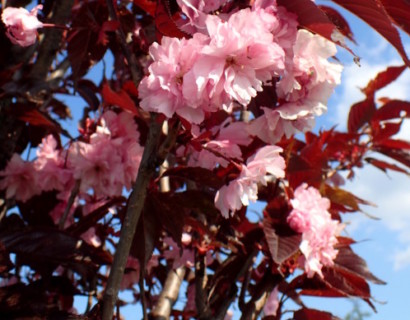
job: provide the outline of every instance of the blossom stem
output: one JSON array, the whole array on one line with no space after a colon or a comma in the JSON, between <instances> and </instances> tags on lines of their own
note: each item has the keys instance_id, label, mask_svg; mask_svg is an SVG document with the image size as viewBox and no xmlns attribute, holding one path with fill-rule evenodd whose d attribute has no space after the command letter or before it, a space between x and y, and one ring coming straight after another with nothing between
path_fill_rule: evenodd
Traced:
<instances>
[{"instance_id":1,"label":"blossom stem","mask_svg":"<svg viewBox=\"0 0 410 320\"><path fill-rule=\"evenodd\" d=\"M77 195L78 195L81 183L81 180L76 180L75 184L72 190L68 200L67 205L63 214L63 215L60 220L58 226L60 230L64 229L64 226L72 206L74 202Z\"/></svg>"}]
</instances>

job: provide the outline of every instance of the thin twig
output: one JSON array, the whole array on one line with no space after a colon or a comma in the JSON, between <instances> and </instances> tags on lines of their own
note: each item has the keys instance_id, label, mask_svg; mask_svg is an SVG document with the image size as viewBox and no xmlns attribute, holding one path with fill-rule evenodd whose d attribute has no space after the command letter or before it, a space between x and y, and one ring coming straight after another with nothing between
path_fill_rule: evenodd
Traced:
<instances>
[{"instance_id":1,"label":"thin twig","mask_svg":"<svg viewBox=\"0 0 410 320\"><path fill-rule=\"evenodd\" d=\"M144 280L145 276L145 272L141 272L141 275L139 280L139 284L141 299L143 314L143 320L148 320L147 312L146 310L147 302L146 304L145 289Z\"/></svg>"},{"instance_id":2,"label":"thin twig","mask_svg":"<svg viewBox=\"0 0 410 320\"><path fill-rule=\"evenodd\" d=\"M126 38L125 34L121 26L116 30L117 37L119 38L120 45L122 50L130 69L132 79L136 87L138 87L139 83L142 76L141 70L137 66L138 64L135 56L130 50L127 44ZM110 19L113 21L119 21L114 5L113 0L108 0L106 1Z\"/></svg>"},{"instance_id":3,"label":"thin twig","mask_svg":"<svg viewBox=\"0 0 410 320\"><path fill-rule=\"evenodd\" d=\"M68 200L67 205L63 214L63 215L60 220L58 226L60 230L64 229L65 223L67 219L70 212L72 206L74 202L77 195L78 195L81 183L81 180L76 180L75 184L71 192L70 196Z\"/></svg>"},{"instance_id":4,"label":"thin twig","mask_svg":"<svg viewBox=\"0 0 410 320\"><path fill-rule=\"evenodd\" d=\"M205 290L207 282L206 269L206 255L199 253L197 249L195 251L195 301L197 310L197 314L199 319L207 319L211 316L211 312L208 301L208 296Z\"/></svg>"}]
</instances>

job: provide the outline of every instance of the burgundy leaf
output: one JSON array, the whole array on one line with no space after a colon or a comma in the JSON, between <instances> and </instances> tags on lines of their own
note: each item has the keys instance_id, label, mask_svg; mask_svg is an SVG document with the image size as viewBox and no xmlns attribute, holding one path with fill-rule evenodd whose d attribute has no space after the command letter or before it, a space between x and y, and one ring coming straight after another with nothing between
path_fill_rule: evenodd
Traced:
<instances>
[{"instance_id":1,"label":"burgundy leaf","mask_svg":"<svg viewBox=\"0 0 410 320\"><path fill-rule=\"evenodd\" d=\"M410 154L408 151L399 149L393 149L389 147L384 147L378 146L373 149L401 163L410 168Z\"/></svg>"},{"instance_id":2,"label":"burgundy leaf","mask_svg":"<svg viewBox=\"0 0 410 320\"><path fill-rule=\"evenodd\" d=\"M157 3L155 3L159 1L149 0L133 0L133 3L142 9L154 18L156 10Z\"/></svg>"},{"instance_id":3,"label":"burgundy leaf","mask_svg":"<svg viewBox=\"0 0 410 320\"><path fill-rule=\"evenodd\" d=\"M294 232L282 224L276 230L272 223L269 219L263 219L263 229L270 253L274 262L280 265L284 261L292 256L299 250L299 246L301 242L301 235Z\"/></svg>"},{"instance_id":4,"label":"burgundy leaf","mask_svg":"<svg viewBox=\"0 0 410 320\"><path fill-rule=\"evenodd\" d=\"M78 92L81 96L88 104L92 110L97 110L100 105L100 101L97 96L98 89L96 85L91 81L87 79L79 79L76 85L76 88Z\"/></svg>"},{"instance_id":5,"label":"burgundy leaf","mask_svg":"<svg viewBox=\"0 0 410 320\"><path fill-rule=\"evenodd\" d=\"M364 160L376 167L384 172L387 172L387 169L407 174L409 174L410 173L406 170L394 164L390 163L380 160L369 157L368 157L364 159Z\"/></svg>"},{"instance_id":6,"label":"burgundy leaf","mask_svg":"<svg viewBox=\"0 0 410 320\"><path fill-rule=\"evenodd\" d=\"M361 89L361 90L365 95L371 99L373 99L373 96L376 91L382 88L383 88L392 82L397 79L406 68L406 64L402 66L392 66L383 71L378 73L374 79L370 81L369 82L365 88Z\"/></svg>"},{"instance_id":7,"label":"burgundy leaf","mask_svg":"<svg viewBox=\"0 0 410 320\"><path fill-rule=\"evenodd\" d=\"M33 108L23 108L25 109L20 109L20 111L17 116L17 119L28 123L35 126L39 126L50 127L56 129L58 129L57 125L44 114L38 110Z\"/></svg>"},{"instance_id":8,"label":"burgundy leaf","mask_svg":"<svg viewBox=\"0 0 410 320\"><path fill-rule=\"evenodd\" d=\"M185 167L179 166L181 167L171 168L164 172L163 176L168 176L176 178L181 178L185 180L188 180L196 182L201 185L211 187L216 189L220 189L223 186L224 182L219 178L210 170L198 167Z\"/></svg>"},{"instance_id":9,"label":"burgundy leaf","mask_svg":"<svg viewBox=\"0 0 410 320\"><path fill-rule=\"evenodd\" d=\"M157 1L155 16L155 25L157 30L159 34L158 41L164 36L180 38L187 38L189 35L182 31L177 25L178 16L172 16L168 4L165 4L166 1L162 0Z\"/></svg>"},{"instance_id":10,"label":"burgundy leaf","mask_svg":"<svg viewBox=\"0 0 410 320\"><path fill-rule=\"evenodd\" d=\"M108 104L117 106L124 110L129 112L135 115L139 115L138 110L134 102L127 93L123 90L122 90L118 92L114 92L107 83L104 83L102 89L101 93L104 101Z\"/></svg>"},{"instance_id":11,"label":"burgundy leaf","mask_svg":"<svg viewBox=\"0 0 410 320\"><path fill-rule=\"evenodd\" d=\"M395 24L408 34L410 35L410 14L409 5L410 5L408 0L380 0L388 14L395 22Z\"/></svg>"},{"instance_id":12,"label":"burgundy leaf","mask_svg":"<svg viewBox=\"0 0 410 320\"><path fill-rule=\"evenodd\" d=\"M376 284L387 284L381 280L376 277L370 272L366 262L360 257L356 254L353 251L350 247L343 247L339 248L337 257L334 261L335 265L334 267L338 269L341 268L347 271L364 278L367 280L372 282Z\"/></svg>"},{"instance_id":13,"label":"burgundy leaf","mask_svg":"<svg viewBox=\"0 0 410 320\"><path fill-rule=\"evenodd\" d=\"M410 67L410 62L405 51L398 31L392 24L391 19L386 12L380 0L333 0L333 1L354 14L360 18L372 27L396 48L405 63Z\"/></svg>"},{"instance_id":14,"label":"burgundy leaf","mask_svg":"<svg viewBox=\"0 0 410 320\"><path fill-rule=\"evenodd\" d=\"M329 18L313 1L307 0L293 0L295 1L277 0L278 5L283 6L289 11L295 13L298 17L298 21L301 26L314 33L318 34L335 43L343 47L355 56L355 58L358 58L352 51L349 47L337 40L337 34L341 33L333 22Z\"/></svg>"},{"instance_id":15,"label":"burgundy leaf","mask_svg":"<svg viewBox=\"0 0 410 320\"><path fill-rule=\"evenodd\" d=\"M387 100L384 105L376 110L372 118L373 121L380 121L387 120L404 117L410 118L410 102L398 100Z\"/></svg>"},{"instance_id":16,"label":"burgundy leaf","mask_svg":"<svg viewBox=\"0 0 410 320\"><path fill-rule=\"evenodd\" d=\"M333 316L331 313L323 311L312 309L304 308L294 312L294 320L340 320L340 318Z\"/></svg>"},{"instance_id":17,"label":"burgundy leaf","mask_svg":"<svg viewBox=\"0 0 410 320\"><path fill-rule=\"evenodd\" d=\"M326 15L329 19L338 29L341 33L354 43L357 43L354 39L354 37L349 25L345 18L335 9L331 7L327 6L319 5L321 6L318 6Z\"/></svg>"},{"instance_id":18,"label":"burgundy leaf","mask_svg":"<svg viewBox=\"0 0 410 320\"><path fill-rule=\"evenodd\" d=\"M372 130L373 140L376 144L378 141L382 141L386 139L387 139L396 134L400 131L402 123L401 121L397 123L381 123L373 121L372 120L371 126L372 124Z\"/></svg>"},{"instance_id":19,"label":"burgundy leaf","mask_svg":"<svg viewBox=\"0 0 410 320\"><path fill-rule=\"evenodd\" d=\"M410 150L410 142L405 140L395 139L384 139L386 140L379 141L374 145L384 147L395 149L399 149Z\"/></svg>"},{"instance_id":20,"label":"burgundy leaf","mask_svg":"<svg viewBox=\"0 0 410 320\"><path fill-rule=\"evenodd\" d=\"M347 126L348 128L348 132L351 133L357 132L363 125L371 119L376 109L375 102L374 104L373 98L369 98L351 106L349 113Z\"/></svg>"}]
</instances>

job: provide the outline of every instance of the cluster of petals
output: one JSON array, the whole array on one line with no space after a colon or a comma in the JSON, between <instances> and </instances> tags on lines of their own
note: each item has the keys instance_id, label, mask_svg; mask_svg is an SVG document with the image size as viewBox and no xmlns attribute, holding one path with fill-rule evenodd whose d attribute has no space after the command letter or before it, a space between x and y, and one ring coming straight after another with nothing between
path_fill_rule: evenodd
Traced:
<instances>
[{"instance_id":1,"label":"cluster of petals","mask_svg":"<svg viewBox=\"0 0 410 320\"><path fill-rule=\"evenodd\" d=\"M226 185L219 189L215 197L215 205L220 211L223 216L227 218L243 206L248 206L250 201L254 202L258 199L257 195L258 191L258 184L266 185L271 176L278 178L284 178L285 160L280 156L281 148L276 146L265 146L257 151L252 157L247 160L247 164L242 166L242 170L238 178L231 181Z\"/></svg>"},{"instance_id":2,"label":"cluster of petals","mask_svg":"<svg viewBox=\"0 0 410 320\"><path fill-rule=\"evenodd\" d=\"M136 178L143 150L139 143L139 134L132 116L124 112L117 115L112 111L108 111L103 114L95 133L92 134L88 142L77 141L71 144L68 149L59 148L55 139L52 135L45 137L37 150L37 158L33 161L24 161L18 154L14 154L4 170L0 172L0 189L6 190L6 197L15 199L24 202L43 192L55 190L60 192L58 199L66 201L74 185L76 180L80 180L80 193L86 194L90 189L98 197L121 195L124 187L129 190L132 183Z\"/></svg>"},{"instance_id":3,"label":"cluster of petals","mask_svg":"<svg viewBox=\"0 0 410 320\"><path fill-rule=\"evenodd\" d=\"M321 270L323 266L332 266L338 252L334 247L338 242L337 237L343 227L337 220L333 220L329 212L330 202L327 198L322 197L317 189L306 184L302 184L294 191L294 197L291 201L293 209L289 215L287 220L292 229L299 233L302 233L302 240L300 246L300 250L303 255L301 262L308 276L312 278L315 273L323 277Z\"/></svg>"},{"instance_id":4,"label":"cluster of petals","mask_svg":"<svg viewBox=\"0 0 410 320\"><path fill-rule=\"evenodd\" d=\"M129 190L137 175L143 149L139 144L139 134L135 123L131 114L123 112L118 115L112 111L108 111L103 114L101 124L97 126L96 132L90 136L89 142L76 142L71 145L68 154L68 166L73 172L74 180L81 180L80 191L85 193L92 189L96 197L111 196L117 196L121 195L124 187Z\"/></svg>"},{"instance_id":5,"label":"cluster of petals","mask_svg":"<svg viewBox=\"0 0 410 320\"><path fill-rule=\"evenodd\" d=\"M160 45L155 43L150 47L150 52L153 62L149 68L149 75L142 80L139 87L139 95L141 99L141 106L144 110L162 113L168 117L172 117L175 113L194 124L201 123L207 113L223 109L230 112L235 101L245 107L258 92L262 91L262 86L283 73L285 68L285 52L281 45L275 40L281 36L273 33L281 31L274 28L280 24L277 16L261 8L254 10L247 8L233 13L225 20L221 16L207 15L204 22L205 26L205 33L195 33L191 39L179 39L163 37Z\"/></svg>"},{"instance_id":6,"label":"cluster of petals","mask_svg":"<svg viewBox=\"0 0 410 320\"><path fill-rule=\"evenodd\" d=\"M24 47L29 46L35 43L37 38L37 29L42 28L44 24L37 19L38 10L42 10L42 5L38 5L29 12L24 8L20 8L8 7L4 9L1 18L7 29L6 35L10 40L13 44L16 44Z\"/></svg>"},{"instance_id":7,"label":"cluster of petals","mask_svg":"<svg viewBox=\"0 0 410 320\"><path fill-rule=\"evenodd\" d=\"M288 137L300 131L305 131L313 129L315 116L321 116L327 109L326 104L335 87L340 83L342 67L340 64L328 61L328 59L336 54L336 47L333 43L318 35L314 35L305 30L299 30L293 48L292 56L287 55L286 67L285 74L277 84L276 89L281 104L276 109L262 108L265 114L254 120L249 127L250 133L257 136L262 140L269 143L277 143L284 135Z\"/></svg>"}]
</instances>

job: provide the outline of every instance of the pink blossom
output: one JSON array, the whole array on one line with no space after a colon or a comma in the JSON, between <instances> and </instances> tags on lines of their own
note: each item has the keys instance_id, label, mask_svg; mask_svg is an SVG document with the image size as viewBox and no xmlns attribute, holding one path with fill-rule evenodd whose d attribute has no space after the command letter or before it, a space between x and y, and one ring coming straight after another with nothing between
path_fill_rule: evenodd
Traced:
<instances>
[{"instance_id":1,"label":"pink blossom","mask_svg":"<svg viewBox=\"0 0 410 320\"><path fill-rule=\"evenodd\" d=\"M204 117L204 111L196 106L192 105L186 101L186 97L182 91L185 75L190 69L197 59L199 54L208 38L201 34L196 34L191 40L163 37L161 44L155 43L150 47L150 55L154 61L149 68L150 74L141 81L138 89L141 100L140 106L147 111L159 112L170 118L176 113L187 120L193 123L200 123Z\"/></svg>"},{"instance_id":2,"label":"pink blossom","mask_svg":"<svg viewBox=\"0 0 410 320\"><path fill-rule=\"evenodd\" d=\"M37 29L42 28L43 24L37 19L37 15L38 11L42 9L42 5L38 5L29 12L23 8L15 8L9 7L4 9L2 15L2 22L6 25L7 31L6 35L10 40L13 44L16 44L24 47L32 45L36 42L37 34Z\"/></svg>"},{"instance_id":3,"label":"pink blossom","mask_svg":"<svg viewBox=\"0 0 410 320\"><path fill-rule=\"evenodd\" d=\"M227 185L223 186L216 194L215 199L215 206L220 210L222 215L227 218L243 206L241 205L248 206L250 202L257 202L258 183L266 185L269 175L278 178L284 177L285 161L279 154L282 150L282 149L276 146L265 146L257 151L254 156L248 159L247 165L242 165L242 170L240 175L237 179L233 180Z\"/></svg>"},{"instance_id":4,"label":"pink blossom","mask_svg":"<svg viewBox=\"0 0 410 320\"><path fill-rule=\"evenodd\" d=\"M258 14L247 9L232 14L227 22L216 16L208 16L206 20L207 31L210 36L210 43L203 47L201 55L191 69L184 77L183 92L193 105L197 105L212 111L222 106L225 110L230 110L230 101L235 100L245 107L255 95L262 90L262 84L271 79L273 75L277 75L284 67L284 51L278 44L273 41L273 36L265 27Z\"/></svg>"},{"instance_id":5,"label":"pink blossom","mask_svg":"<svg viewBox=\"0 0 410 320\"><path fill-rule=\"evenodd\" d=\"M308 187L307 184L303 184L294 191L294 197L291 201L293 209L289 215L287 220L291 227L296 231L302 233L302 241L300 245L300 249L303 255L302 263L309 278L314 276L314 272L323 277L321 270L323 266L332 266L338 252L334 247L338 243L337 236L344 227L337 221L331 219L331 214L327 211L330 207L330 201L326 198L321 197L319 191L313 187Z\"/></svg>"},{"instance_id":6,"label":"pink blossom","mask_svg":"<svg viewBox=\"0 0 410 320\"><path fill-rule=\"evenodd\" d=\"M5 169L0 172L0 177L4 177L0 181L0 189L6 190L6 199L14 198L19 201L25 202L34 196L39 194L42 192L38 186L38 177L36 171L34 170L33 163L23 161L18 154L13 154Z\"/></svg>"},{"instance_id":7,"label":"pink blossom","mask_svg":"<svg viewBox=\"0 0 410 320\"><path fill-rule=\"evenodd\" d=\"M258 137L262 140L268 143L276 143L284 136L289 137L296 133L311 130L314 126L314 117L321 115L328 110L326 104L336 85L340 83L342 67L338 64L329 62L327 59L336 54L336 48L334 44L318 35L314 35L305 30L299 30L293 48L293 52L291 56L288 53L285 73L277 85L277 91L279 98L283 101L280 106L273 109L263 108L264 114L252 122L249 126L249 133Z\"/></svg>"},{"instance_id":8,"label":"pink blossom","mask_svg":"<svg viewBox=\"0 0 410 320\"><path fill-rule=\"evenodd\" d=\"M37 158L34 162L34 167L38 174L38 186L42 191L57 190L62 191L68 188L68 186L72 180L72 171L66 168L65 163L65 156L63 151L57 149L57 142L52 135L49 135L43 139L37 150Z\"/></svg>"},{"instance_id":9,"label":"pink blossom","mask_svg":"<svg viewBox=\"0 0 410 320\"><path fill-rule=\"evenodd\" d=\"M132 183L136 178L143 149L138 143L139 135L137 128L132 116L124 112L117 115L113 111L108 111L104 113L95 133L91 135L89 143L83 142L74 142L71 146L68 153L68 165L73 171L74 178L82 180L80 190L84 193L92 189L97 196L117 196L121 194L124 187L128 190L130 190Z\"/></svg>"},{"instance_id":10,"label":"pink blossom","mask_svg":"<svg viewBox=\"0 0 410 320\"><path fill-rule=\"evenodd\" d=\"M279 305L278 292L279 294L278 286L276 286L269 295L268 299L267 299L263 309L264 316L276 316Z\"/></svg>"}]
</instances>

